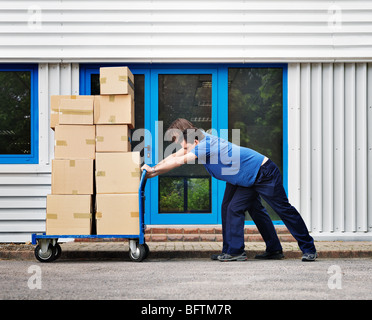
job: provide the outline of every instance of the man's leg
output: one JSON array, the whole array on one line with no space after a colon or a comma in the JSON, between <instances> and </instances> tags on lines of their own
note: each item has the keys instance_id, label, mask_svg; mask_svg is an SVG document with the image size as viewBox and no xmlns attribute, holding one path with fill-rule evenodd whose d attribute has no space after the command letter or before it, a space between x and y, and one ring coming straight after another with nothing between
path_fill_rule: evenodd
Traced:
<instances>
[{"instance_id":1,"label":"man's leg","mask_svg":"<svg viewBox=\"0 0 372 320\"><path fill-rule=\"evenodd\" d=\"M289 202L282 183L282 178L279 169L272 161L268 161L261 169L261 171L254 185L255 189L276 212L282 220L288 229L297 241L299 246L303 253L315 253L316 251L313 239L309 234L308 230L300 214Z\"/></svg>"},{"instance_id":2,"label":"man's leg","mask_svg":"<svg viewBox=\"0 0 372 320\"><path fill-rule=\"evenodd\" d=\"M222 253L226 253L228 249L228 245L226 242L226 223L227 209L230 202L237 188L237 186L235 186L229 183L226 183L226 186L222 203L221 208L222 231L223 240L223 244Z\"/></svg>"},{"instance_id":3,"label":"man's leg","mask_svg":"<svg viewBox=\"0 0 372 320\"><path fill-rule=\"evenodd\" d=\"M249 208L248 206L248 211L252 219L259 231L265 242L266 246L266 253L282 252L282 248L274 226L270 217L265 208L262 204L258 193L256 198L251 202Z\"/></svg>"},{"instance_id":4,"label":"man's leg","mask_svg":"<svg viewBox=\"0 0 372 320\"><path fill-rule=\"evenodd\" d=\"M244 232L245 212L250 204L255 201L258 195L253 188L237 187L232 198L227 207L226 215L225 230L225 240L227 245L227 249L226 253L234 256L242 254L244 251Z\"/></svg>"}]
</instances>

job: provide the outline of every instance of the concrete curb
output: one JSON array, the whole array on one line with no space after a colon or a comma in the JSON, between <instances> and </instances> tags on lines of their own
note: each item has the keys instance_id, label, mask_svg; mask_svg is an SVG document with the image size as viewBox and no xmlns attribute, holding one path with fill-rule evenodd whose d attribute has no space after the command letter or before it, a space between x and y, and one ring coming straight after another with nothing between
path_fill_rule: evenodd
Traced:
<instances>
[{"instance_id":1,"label":"concrete curb","mask_svg":"<svg viewBox=\"0 0 372 320\"><path fill-rule=\"evenodd\" d=\"M62 250L62 254L58 261L71 260L116 260L129 261L129 247L127 242L100 242L88 243L70 242L61 244ZM147 242L151 251L147 259L178 259L209 258L213 254L222 252L222 242ZM372 258L372 242L316 242L318 253L320 259L351 258ZM36 261L34 254L35 246L26 244L0 244L0 260L31 260ZM301 258L302 254L298 248L297 243L289 242L287 243L282 243L284 255L286 259L297 259ZM246 252L249 259L254 259L255 254L262 253L265 249L264 243L258 242L248 242L246 245Z\"/></svg>"}]
</instances>

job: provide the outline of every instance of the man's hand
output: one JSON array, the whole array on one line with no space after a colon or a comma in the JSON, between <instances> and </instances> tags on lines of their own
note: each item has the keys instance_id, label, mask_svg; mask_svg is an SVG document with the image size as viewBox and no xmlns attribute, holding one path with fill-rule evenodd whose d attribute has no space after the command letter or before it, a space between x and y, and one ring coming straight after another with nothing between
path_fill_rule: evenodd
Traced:
<instances>
[{"instance_id":1,"label":"man's hand","mask_svg":"<svg viewBox=\"0 0 372 320\"><path fill-rule=\"evenodd\" d=\"M148 171L146 173L146 178L151 178L155 176L154 171L153 173L152 167L151 167L146 164L144 164L141 168L141 173L144 170Z\"/></svg>"}]
</instances>

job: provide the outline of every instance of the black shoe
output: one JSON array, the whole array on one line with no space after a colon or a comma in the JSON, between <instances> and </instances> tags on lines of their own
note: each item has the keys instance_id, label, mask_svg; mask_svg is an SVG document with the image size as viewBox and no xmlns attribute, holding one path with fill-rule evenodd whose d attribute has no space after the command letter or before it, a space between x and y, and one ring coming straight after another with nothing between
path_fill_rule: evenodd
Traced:
<instances>
[{"instance_id":1,"label":"black shoe","mask_svg":"<svg viewBox=\"0 0 372 320\"><path fill-rule=\"evenodd\" d=\"M226 253L218 256L218 260L223 262L230 261L245 261L247 260L247 256L245 250L242 254L238 255L233 255L235 256Z\"/></svg>"},{"instance_id":2,"label":"black shoe","mask_svg":"<svg viewBox=\"0 0 372 320\"><path fill-rule=\"evenodd\" d=\"M314 253L304 253L302 257L302 261L307 262L311 261L315 261L316 257L317 259L317 254L316 252Z\"/></svg>"},{"instance_id":3,"label":"black shoe","mask_svg":"<svg viewBox=\"0 0 372 320\"><path fill-rule=\"evenodd\" d=\"M220 260L217 258L224 255L224 253L221 253L219 254L212 254L211 257L212 260Z\"/></svg>"},{"instance_id":4,"label":"black shoe","mask_svg":"<svg viewBox=\"0 0 372 320\"><path fill-rule=\"evenodd\" d=\"M273 252L266 252L262 254L259 254L255 256L255 259L268 260L279 260L284 258L283 252L281 251L275 251Z\"/></svg>"}]
</instances>

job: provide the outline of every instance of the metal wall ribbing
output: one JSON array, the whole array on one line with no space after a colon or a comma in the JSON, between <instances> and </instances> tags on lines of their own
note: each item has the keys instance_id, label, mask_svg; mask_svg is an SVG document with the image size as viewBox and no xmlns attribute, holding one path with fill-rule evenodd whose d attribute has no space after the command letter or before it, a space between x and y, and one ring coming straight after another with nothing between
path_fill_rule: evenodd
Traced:
<instances>
[{"instance_id":1,"label":"metal wall ribbing","mask_svg":"<svg viewBox=\"0 0 372 320\"><path fill-rule=\"evenodd\" d=\"M51 162L54 152L54 133L49 127L49 106L50 96L54 94L78 94L79 90L79 64L46 64L44 63L39 65L39 164L35 165L26 164L24 165L0 165L0 242L25 242L31 240L31 233L36 232L45 232L46 202L46 195L50 193L51 179Z\"/></svg>"},{"instance_id":2,"label":"metal wall ribbing","mask_svg":"<svg viewBox=\"0 0 372 320\"><path fill-rule=\"evenodd\" d=\"M289 170L289 195L291 202L298 207L312 233L337 237L347 236L351 237L362 236L372 232L372 89L372 64L364 63L338 63L334 64L308 63L289 64L288 77L288 90Z\"/></svg>"},{"instance_id":3,"label":"metal wall ribbing","mask_svg":"<svg viewBox=\"0 0 372 320\"><path fill-rule=\"evenodd\" d=\"M368 0L307 1L303 0L262 0L258 1L244 0L138 0L134 1L118 0L58 0L42 1L6 0L0 2L0 61L79 61L135 61L155 62L172 61L192 62L199 61L229 61L242 62L283 61L287 62L300 59L325 60L332 62L338 59L371 59L372 39L372 1Z\"/></svg>"}]
</instances>

